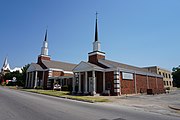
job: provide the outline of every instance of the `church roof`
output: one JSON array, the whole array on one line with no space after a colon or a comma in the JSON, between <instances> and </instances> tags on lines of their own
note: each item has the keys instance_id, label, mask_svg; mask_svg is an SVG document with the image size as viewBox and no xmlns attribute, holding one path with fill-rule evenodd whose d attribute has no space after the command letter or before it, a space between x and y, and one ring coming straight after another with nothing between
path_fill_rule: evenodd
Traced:
<instances>
[{"instance_id":1,"label":"church roof","mask_svg":"<svg viewBox=\"0 0 180 120\"><path fill-rule=\"evenodd\" d=\"M40 65L35 63L31 63L27 70L28 72L33 71L43 71L43 69Z\"/></svg>"},{"instance_id":2,"label":"church roof","mask_svg":"<svg viewBox=\"0 0 180 120\"><path fill-rule=\"evenodd\" d=\"M76 64L69 63L57 61L51 61L53 60L50 61L46 60L42 60L42 62L47 68L60 69L67 71L72 71L76 65Z\"/></svg>"},{"instance_id":3,"label":"church roof","mask_svg":"<svg viewBox=\"0 0 180 120\"><path fill-rule=\"evenodd\" d=\"M138 67L133 66L121 63L109 60L99 59L98 62L110 68L115 68L119 67L120 68L132 70L137 71L148 72L147 69L145 69Z\"/></svg>"},{"instance_id":4,"label":"church roof","mask_svg":"<svg viewBox=\"0 0 180 120\"><path fill-rule=\"evenodd\" d=\"M135 72L139 74L146 75L154 76L158 77L162 77L163 76L153 73L150 72L146 69L142 68L129 65L113 61L109 60L99 59L98 61L99 63L108 67L107 69L109 69L114 68L112 69L116 68L115 69L119 68L119 69L124 71L125 72Z\"/></svg>"},{"instance_id":5,"label":"church roof","mask_svg":"<svg viewBox=\"0 0 180 120\"><path fill-rule=\"evenodd\" d=\"M91 63L82 61L73 69L73 72L79 72L90 71L94 70L98 71L102 71L105 69L101 67Z\"/></svg>"}]
</instances>

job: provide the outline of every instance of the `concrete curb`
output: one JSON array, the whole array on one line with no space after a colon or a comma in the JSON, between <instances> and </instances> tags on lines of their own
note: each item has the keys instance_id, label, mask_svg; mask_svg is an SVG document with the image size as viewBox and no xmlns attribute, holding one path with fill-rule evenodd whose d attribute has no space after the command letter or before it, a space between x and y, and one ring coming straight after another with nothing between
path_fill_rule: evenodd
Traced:
<instances>
[{"instance_id":1,"label":"concrete curb","mask_svg":"<svg viewBox=\"0 0 180 120\"><path fill-rule=\"evenodd\" d=\"M175 104L173 105L168 105L169 108L180 111L180 105L176 104L178 105Z\"/></svg>"}]
</instances>

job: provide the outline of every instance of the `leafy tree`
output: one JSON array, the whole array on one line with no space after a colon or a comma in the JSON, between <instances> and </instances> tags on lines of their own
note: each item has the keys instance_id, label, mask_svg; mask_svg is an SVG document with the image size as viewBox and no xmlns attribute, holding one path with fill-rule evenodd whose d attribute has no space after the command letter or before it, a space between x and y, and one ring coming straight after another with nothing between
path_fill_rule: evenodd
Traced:
<instances>
[{"instance_id":1,"label":"leafy tree","mask_svg":"<svg viewBox=\"0 0 180 120\"><path fill-rule=\"evenodd\" d=\"M172 74L173 76L173 80L174 86L179 87L180 87L180 65L177 67L175 67L171 70L173 70Z\"/></svg>"},{"instance_id":2,"label":"leafy tree","mask_svg":"<svg viewBox=\"0 0 180 120\"><path fill-rule=\"evenodd\" d=\"M21 82L23 86L25 86L26 76L26 72L30 65L31 64L29 64L25 65L21 70L22 70L22 78Z\"/></svg>"},{"instance_id":3,"label":"leafy tree","mask_svg":"<svg viewBox=\"0 0 180 120\"><path fill-rule=\"evenodd\" d=\"M16 81L17 79L16 83L14 83L10 82L9 85L16 85L16 84L20 86L22 86L21 82L19 82L23 79L22 75L23 74L18 72L20 71L14 71L16 72L11 72L4 75L4 80L12 80L14 76L15 78L16 76Z\"/></svg>"},{"instance_id":4,"label":"leafy tree","mask_svg":"<svg viewBox=\"0 0 180 120\"><path fill-rule=\"evenodd\" d=\"M16 80L16 85L21 86L25 86L26 74L26 72L29 66L29 64L25 65L21 70L22 70L22 73L19 73L19 71L12 72L5 74L4 79L5 80L12 80L14 76L15 77L16 77L17 82ZM11 82L10 85L12 85Z\"/></svg>"}]
</instances>

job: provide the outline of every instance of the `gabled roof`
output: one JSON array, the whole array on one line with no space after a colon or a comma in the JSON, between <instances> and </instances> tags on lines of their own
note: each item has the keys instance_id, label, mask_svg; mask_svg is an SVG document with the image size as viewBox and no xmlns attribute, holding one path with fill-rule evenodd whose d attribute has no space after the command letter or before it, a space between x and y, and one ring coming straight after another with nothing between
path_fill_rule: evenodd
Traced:
<instances>
[{"instance_id":1,"label":"gabled roof","mask_svg":"<svg viewBox=\"0 0 180 120\"><path fill-rule=\"evenodd\" d=\"M40 65L35 63L31 63L27 70L27 72L36 71L43 71L43 69Z\"/></svg>"},{"instance_id":2,"label":"gabled roof","mask_svg":"<svg viewBox=\"0 0 180 120\"><path fill-rule=\"evenodd\" d=\"M76 65L76 64L69 63L57 61L51 61L53 60L50 61L46 60L42 60L42 63L48 68L57 69L61 69L65 71L72 71Z\"/></svg>"},{"instance_id":3,"label":"gabled roof","mask_svg":"<svg viewBox=\"0 0 180 120\"><path fill-rule=\"evenodd\" d=\"M105 69L94 64L87 62L81 61L73 70L73 72L79 72L90 71L94 70L98 71L102 71Z\"/></svg>"},{"instance_id":4,"label":"gabled roof","mask_svg":"<svg viewBox=\"0 0 180 120\"><path fill-rule=\"evenodd\" d=\"M142 68L129 65L121 63L120 63L113 61L101 59L99 59L98 62L110 68L118 68L119 67L120 68L132 70L136 71L140 71L147 72L147 70Z\"/></svg>"}]
</instances>

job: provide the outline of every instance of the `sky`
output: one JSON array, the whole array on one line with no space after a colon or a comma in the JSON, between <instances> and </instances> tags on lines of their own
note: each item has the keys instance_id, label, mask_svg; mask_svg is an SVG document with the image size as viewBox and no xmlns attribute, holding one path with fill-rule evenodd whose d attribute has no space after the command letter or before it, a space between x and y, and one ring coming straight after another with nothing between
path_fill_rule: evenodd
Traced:
<instances>
[{"instance_id":1,"label":"sky","mask_svg":"<svg viewBox=\"0 0 180 120\"><path fill-rule=\"evenodd\" d=\"M21 67L29 63L36 62L38 55L40 55L46 29L48 30L49 55L50 55L52 60L68 62L77 64L81 61L87 61L88 57L88 53L92 51L92 45L94 38L96 11L98 12L98 24L99 40L101 43L101 51L106 52L106 59L116 61L122 63L140 67L157 66L170 70L174 67L180 66L180 13L180 0L0 0L0 67L2 67L5 57L7 57L11 68L17 67Z\"/></svg>"}]
</instances>

